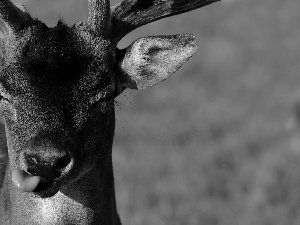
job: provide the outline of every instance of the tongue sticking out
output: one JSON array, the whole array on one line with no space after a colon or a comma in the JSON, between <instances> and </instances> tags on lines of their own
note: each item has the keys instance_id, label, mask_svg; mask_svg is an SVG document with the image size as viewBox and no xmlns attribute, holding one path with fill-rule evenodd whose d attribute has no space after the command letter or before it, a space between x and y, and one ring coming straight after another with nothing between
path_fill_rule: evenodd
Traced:
<instances>
[{"instance_id":1,"label":"tongue sticking out","mask_svg":"<svg viewBox=\"0 0 300 225\"><path fill-rule=\"evenodd\" d=\"M12 180L15 186L19 188L21 192L30 192L34 191L40 182L45 182L45 179L39 176L34 176L30 175L22 170L17 169L12 172Z\"/></svg>"}]
</instances>

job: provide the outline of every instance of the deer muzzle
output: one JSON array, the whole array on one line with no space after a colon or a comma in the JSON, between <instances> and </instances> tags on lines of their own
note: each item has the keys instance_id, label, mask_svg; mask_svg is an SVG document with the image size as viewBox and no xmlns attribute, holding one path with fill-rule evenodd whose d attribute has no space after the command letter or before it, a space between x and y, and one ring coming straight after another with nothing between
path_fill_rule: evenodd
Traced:
<instances>
[{"instance_id":1,"label":"deer muzzle","mask_svg":"<svg viewBox=\"0 0 300 225\"><path fill-rule=\"evenodd\" d=\"M68 148L62 144L63 141L56 137L46 138L39 136L30 140L20 153L19 158L20 167L16 169L12 172L12 180L15 186L22 192L37 192L41 190L46 189L51 186L51 184L61 181L64 176L69 173L72 167L74 161L70 155Z\"/></svg>"}]
</instances>

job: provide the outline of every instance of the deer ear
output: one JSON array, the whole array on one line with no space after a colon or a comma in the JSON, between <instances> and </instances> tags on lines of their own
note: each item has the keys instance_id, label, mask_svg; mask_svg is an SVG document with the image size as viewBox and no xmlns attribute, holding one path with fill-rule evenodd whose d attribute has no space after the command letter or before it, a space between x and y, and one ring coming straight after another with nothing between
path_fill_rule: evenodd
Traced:
<instances>
[{"instance_id":1,"label":"deer ear","mask_svg":"<svg viewBox=\"0 0 300 225\"><path fill-rule=\"evenodd\" d=\"M144 89L154 85L168 78L173 73L179 69L197 50L196 42L194 36L190 34L182 34L178 35L161 36L153 37L140 38L127 48L124 50L118 50L117 55L119 68L121 71L119 74L119 81L118 88L120 94L125 88L135 89Z\"/></svg>"}]
</instances>

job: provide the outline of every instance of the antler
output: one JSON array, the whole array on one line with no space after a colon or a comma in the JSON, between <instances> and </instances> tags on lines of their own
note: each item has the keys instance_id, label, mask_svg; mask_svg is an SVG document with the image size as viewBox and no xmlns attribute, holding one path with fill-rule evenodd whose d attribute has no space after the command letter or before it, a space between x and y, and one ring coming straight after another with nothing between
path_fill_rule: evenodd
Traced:
<instances>
[{"instance_id":1,"label":"antler","mask_svg":"<svg viewBox=\"0 0 300 225\"><path fill-rule=\"evenodd\" d=\"M20 7L18 7L8 0L0 0L0 19L2 19L12 30L16 32L20 30L27 24L33 21L33 20L29 14L23 9Z\"/></svg>"},{"instance_id":2,"label":"antler","mask_svg":"<svg viewBox=\"0 0 300 225\"><path fill-rule=\"evenodd\" d=\"M204 6L220 0L125 0L112 8L112 32L111 36L113 41L116 43L120 41L125 35L137 28L148 23L158 20L162 18L171 16L193 10Z\"/></svg>"},{"instance_id":3,"label":"antler","mask_svg":"<svg viewBox=\"0 0 300 225\"><path fill-rule=\"evenodd\" d=\"M89 0L89 13L88 22L92 31L98 36L106 36L110 31L110 4L109 0Z\"/></svg>"}]
</instances>

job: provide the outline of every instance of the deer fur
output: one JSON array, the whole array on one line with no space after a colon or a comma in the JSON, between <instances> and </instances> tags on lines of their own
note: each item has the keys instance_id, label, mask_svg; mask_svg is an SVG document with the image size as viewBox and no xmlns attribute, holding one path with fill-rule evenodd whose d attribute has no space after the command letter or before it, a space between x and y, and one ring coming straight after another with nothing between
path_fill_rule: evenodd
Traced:
<instances>
[{"instance_id":1,"label":"deer fur","mask_svg":"<svg viewBox=\"0 0 300 225\"><path fill-rule=\"evenodd\" d=\"M56 27L50 28L37 19L32 18L23 6L14 4L8 0L0 0L1 38L0 107L4 114L8 149L8 161L0 197L0 225L7 225L51 225L78 224L84 225L113 224L121 224L116 207L112 162L111 155L115 125L114 98L127 88L142 89L152 86L166 79L194 54L197 48L194 36L189 34L172 35L140 38L127 48L121 50L116 47L121 38L138 27L159 19L185 12L210 4L217 0L125 0L111 8L108 0L89 0L89 15L87 19L78 22L70 27L59 21Z\"/></svg>"}]
</instances>

